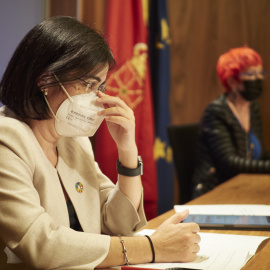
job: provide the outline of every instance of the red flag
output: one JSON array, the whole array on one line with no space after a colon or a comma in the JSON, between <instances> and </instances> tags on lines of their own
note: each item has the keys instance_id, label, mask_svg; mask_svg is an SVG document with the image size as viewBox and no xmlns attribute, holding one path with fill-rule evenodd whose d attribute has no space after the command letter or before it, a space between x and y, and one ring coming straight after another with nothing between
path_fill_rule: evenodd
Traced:
<instances>
[{"instance_id":1,"label":"red flag","mask_svg":"<svg viewBox=\"0 0 270 270\"><path fill-rule=\"evenodd\" d=\"M117 69L109 75L106 83L107 87L106 93L110 95L117 96L123 100L133 109L136 120L136 141L139 153L142 157L144 163L143 168L144 172L142 176L142 181L144 189L144 203L146 216L148 220L156 216L157 212L157 186L156 167L153 155L154 135L154 125L153 110L148 57L148 33L146 21L143 15L143 11L142 0L109 0L107 4L107 10L106 33L109 45L117 62ZM99 163L101 169L113 182L117 182L116 162L118 155L116 146L109 133L105 122L104 121L97 133L95 148L96 159Z\"/></svg>"}]
</instances>

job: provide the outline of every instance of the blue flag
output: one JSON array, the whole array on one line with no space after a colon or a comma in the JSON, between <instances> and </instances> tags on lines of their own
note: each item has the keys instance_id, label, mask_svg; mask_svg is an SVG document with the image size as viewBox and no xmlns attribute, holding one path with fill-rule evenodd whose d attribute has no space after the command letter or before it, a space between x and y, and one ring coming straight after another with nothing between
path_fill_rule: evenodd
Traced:
<instances>
[{"instance_id":1,"label":"blue flag","mask_svg":"<svg viewBox=\"0 0 270 270\"><path fill-rule=\"evenodd\" d=\"M172 157L172 150L169 144L169 140L167 132L167 127L170 123L170 109L169 104L170 82L170 50L169 46L171 42L167 14L167 0L156 0L151 2L149 24L149 37L150 57L151 77L155 119L155 135L154 156L157 165L158 185L158 214L161 214L173 208L174 200L174 171Z\"/></svg>"}]
</instances>

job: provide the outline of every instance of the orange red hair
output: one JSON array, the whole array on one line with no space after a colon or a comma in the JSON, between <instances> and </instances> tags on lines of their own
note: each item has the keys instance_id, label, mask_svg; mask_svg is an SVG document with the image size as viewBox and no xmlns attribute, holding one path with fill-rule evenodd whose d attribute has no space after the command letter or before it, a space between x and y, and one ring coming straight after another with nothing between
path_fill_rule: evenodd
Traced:
<instances>
[{"instance_id":1,"label":"orange red hair","mask_svg":"<svg viewBox=\"0 0 270 270\"><path fill-rule=\"evenodd\" d=\"M238 48L234 48L223 54L219 57L216 68L217 69L217 73L220 80L225 87L228 92L230 91L230 88L228 84L227 85L227 80L229 77L233 77L237 78L237 75L244 70L252 66L253 66L263 65L261 57L257 52L252 49L248 47L240 47Z\"/></svg>"}]
</instances>

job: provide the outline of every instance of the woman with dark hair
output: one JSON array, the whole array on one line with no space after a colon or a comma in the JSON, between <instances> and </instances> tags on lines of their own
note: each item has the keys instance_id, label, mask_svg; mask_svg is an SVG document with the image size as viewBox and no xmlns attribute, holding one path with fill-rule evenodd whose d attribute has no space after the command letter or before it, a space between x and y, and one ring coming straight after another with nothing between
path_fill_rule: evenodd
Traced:
<instances>
[{"instance_id":1,"label":"woman with dark hair","mask_svg":"<svg viewBox=\"0 0 270 270\"><path fill-rule=\"evenodd\" d=\"M218 76L225 88L226 92L215 100L206 108L201 121L199 135L199 147L197 165L193 177L193 197L196 197L214 188L214 187L240 173L270 173L270 155L265 151L263 142L261 117L258 104L256 100L261 95L264 76L263 65L260 55L252 49L247 47L233 48L220 56L217 63L217 70Z\"/></svg>"},{"instance_id":2,"label":"woman with dark hair","mask_svg":"<svg viewBox=\"0 0 270 270\"><path fill-rule=\"evenodd\" d=\"M112 54L106 42L100 34L70 17L54 17L40 23L29 32L18 46L5 72L0 85L0 99L4 105L0 110L0 211L1 215L0 224L0 269L25 269L23 265L41 269L91 269L133 263L190 261L195 259L199 248L200 236L196 233L200 230L196 223L183 224L179 223L188 215L188 211L176 214L161 225L151 237L131 237L135 232L146 224L143 206L143 193L141 181L142 165L135 141L135 121L133 112L121 99L104 94L107 72L116 65ZM117 162L118 181L115 186L100 170L94 159L92 148L88 137L94 134L104 118L109 130L118 148L119 158Z\"/></svg>"}]
</instances>

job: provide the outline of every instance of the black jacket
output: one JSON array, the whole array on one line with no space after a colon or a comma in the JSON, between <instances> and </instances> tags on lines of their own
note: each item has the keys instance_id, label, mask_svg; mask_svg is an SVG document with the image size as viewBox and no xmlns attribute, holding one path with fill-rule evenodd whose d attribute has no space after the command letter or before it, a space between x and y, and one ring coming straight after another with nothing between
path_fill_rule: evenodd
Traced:
<instances>
[{"instance_id":1,"label":"black jacket","mask_svg":"<svg viewBox=\"0 0 270 270\"><path fill-rule=\"evenodd\" d=\"M270 173L270 155L264 151L262 132L262 125L259 106L256 101L251 102L250 108L251 120L251 130L257 137L261 144L262 150L262 154L259 160L253 160L248 157L250 149L248 139L248 135L242 128L240 124L228 106L225 95L222 95L207 106L200 125L197 160L197 165L192 178L193 190L193 197L196 197L212 189L219 184L227 180L240 173Z\"/></svg>"}]
</instances>

